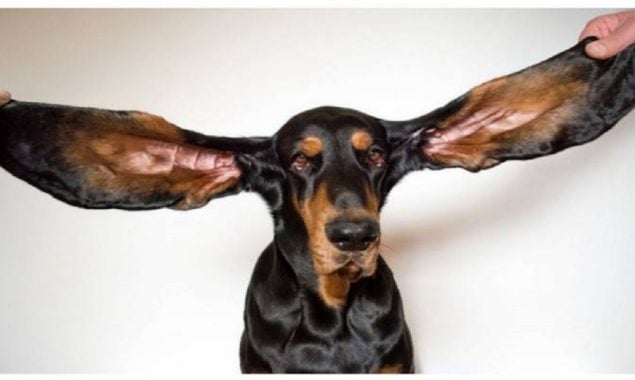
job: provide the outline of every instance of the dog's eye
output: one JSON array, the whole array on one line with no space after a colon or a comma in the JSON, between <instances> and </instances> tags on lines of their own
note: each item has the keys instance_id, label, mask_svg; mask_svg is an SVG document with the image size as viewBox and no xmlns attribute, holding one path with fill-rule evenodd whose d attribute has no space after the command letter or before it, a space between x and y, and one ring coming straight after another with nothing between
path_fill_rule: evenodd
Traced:
<instances>
[{"instance_id":1,"label":"dog's eye","mask_svg":"<svg viewBox=\"0 0 635 380\"><path fill-rule=\"evenodd\" d=\"M368 163L372 166L377 168L381 168L385 166L385 156L383 152L381 150L377 149L373 149L368 152L367 159Z\"/></svg>"},{"instance_id":2,"label":"dog's eye","mask_svg":"<svg viewBox=\"0 0 635 380\"><path fill-rule=\"evenodd\" d=\"M291 167L295 170L299 172L303 172L309 169L310 165L310 162L308 158L303 154L298 154L293 157Z\"/></svg>"}]
</instances>

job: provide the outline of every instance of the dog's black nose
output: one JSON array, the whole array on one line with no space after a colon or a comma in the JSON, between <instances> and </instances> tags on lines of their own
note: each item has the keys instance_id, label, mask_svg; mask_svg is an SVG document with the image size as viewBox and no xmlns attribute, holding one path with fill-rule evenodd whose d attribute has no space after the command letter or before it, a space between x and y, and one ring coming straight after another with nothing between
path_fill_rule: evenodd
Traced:
<instances>
[{"instance_id":1,"label":"dog's black nose","mask_svg":"<svg viewBox=\"0 0 635 380\"><path fill-rule=\"evenodd\" d=\"M345 251L360 251L366 249L379 238L379 224L375 221L366 219L354 221L339 220L328 223L325 227L326 234L331 243L335 245L339 249Z\"/></svg>"}]
</instances>

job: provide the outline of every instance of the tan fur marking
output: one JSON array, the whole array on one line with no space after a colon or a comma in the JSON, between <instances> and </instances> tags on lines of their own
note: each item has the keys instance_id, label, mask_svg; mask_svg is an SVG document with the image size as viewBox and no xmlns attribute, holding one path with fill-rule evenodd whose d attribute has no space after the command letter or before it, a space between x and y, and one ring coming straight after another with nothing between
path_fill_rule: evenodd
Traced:
<instances>
[{"instance_id":1,"label":"tan fur marking","mask_svg":"<svg viewBox=\"0 0 635 380\"><path fill-rule=\"evenodd\" d=\"M367 201L366 208L372 219L379 221L379 201L376 195L368 185L365 188L366 197Z\"/></svg>"},{"instance_id":2,"label":"tan fur marking","mask_svg":"<svg viewBox=\"0 0 635 380\"><path fill-rule=\"evenodd\" d=\"M350 285L349 279L338 273L333 273L331 274L319 276L319 292L320 296L327 306L334 308L342 307L345 304Z\"/></svg>"},{"instance_id":3,"label":"tan fur marking","mask_svg":"<svg viewBox=\"0 0 635 380\"><path fill-rule=\"evenodd\" d=\"M364 151L368 149L372 143L372 138L367 131L360 130L354 132L351 136L351 143L354 148L359 151Z\"/></svg>"},{"instance_id":4,"label":"tan fur marking","mask_svg":"<svg viewBox=\"0 0 635 380\"><path fill-rule=\"evenodd\" d=\"M301 144L300 149L305 156L309 157L313 157L321 153L323 149L323 145L322 140L317 137L309 136L304 139Z\"/></svg>"},{"instance_id":5,"label":"tan fur marking","mask_svg":"<svg viewBox=\"0 0 635 380\"><path fill-rule=\"evenodd\" d=\"M332 272L337 268L332 259L334 255L338 252L327 239L324 228L327 222L337 214L328 197L326 184L322 183L318 187L312 197L301 204L294 199L295 205L303 219L309 236L309 245L313 258L314 266L317 274L328 274Z\"/></svg>"},{"instance_id":6,"label":"tan fur marking","mask_svg":"<svg viewBox=\"0 0 635 380\"><path fill-rule=\"evenodd\" d=\"M398 374L403 373L403 366L400 362L396 364L390 365L382 367L379 369L379 373L382 374Z\"/></svg>"}]
</instances>

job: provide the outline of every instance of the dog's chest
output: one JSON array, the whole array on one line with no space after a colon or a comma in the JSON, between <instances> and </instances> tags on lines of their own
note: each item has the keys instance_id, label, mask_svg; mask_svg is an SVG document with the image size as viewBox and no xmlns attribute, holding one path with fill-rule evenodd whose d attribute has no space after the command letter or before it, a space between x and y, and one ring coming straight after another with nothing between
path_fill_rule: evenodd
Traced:
<instances>
[{"instance_id":1,"label":"dog's chest","mask_svg":"<svg viewBox=\"0 0 635 380\"><path fill-rule=\"evenodd\" d=\"M298 313L296 326L285 333L289 334L282 339L285 343L280 356L272 363L281 372L324 372L355 373L376 372L384 363L384 357L403 339L405 325L400 317L396 319L392 309L381 313L370 304L351 307L344 313L327 310L303 310Z\"/></svg>"},{"instance_id":2,"label":"dog's chest","mask_svg":"<svg viewBox=\"0 0 635 380\"><path fill-rule=\"evenodd\" d=\"M320 297L319 293L310 288L287 286L291 281L278 281L282 276L262 276L271 282L252 281L245 308L245 329L241 345L241 365L244 372L305 373L366 373L381 372L387 367L402 368L406 371L411 371L412 347L407 327L404 319L400 296L390 271L380 257L375 275L359 280L349 291L346 305L340 308L332 308L326 305Z\"/></svg>"}]
</instances>

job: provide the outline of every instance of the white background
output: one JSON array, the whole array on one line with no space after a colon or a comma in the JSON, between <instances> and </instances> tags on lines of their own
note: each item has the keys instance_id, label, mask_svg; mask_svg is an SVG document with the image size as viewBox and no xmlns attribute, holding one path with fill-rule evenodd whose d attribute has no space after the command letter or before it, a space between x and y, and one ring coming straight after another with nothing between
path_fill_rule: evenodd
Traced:
<instances>
[{"instance_id":1,"label":"white background","mask_svg":"<svg viewBox=\"0 0 635 380\"><path fill-rule=\"evenodd\" d=\"M10 89L17 99L121 109L140 109L161 115L183 127L214 135L270 135L296 112L326 104L351 107L387 119L404 119L427 113L481 82L531 65L574 44L585 22L604 10L476 11L438 10L150 11L1 11L0 21L0 87ZM384 253L400 287L415 346L418 372L525 372L544 371L635 372L635 204L631 198L635 192L635 114L597 141L550 157L527 162L511 162L475 175L458 169L412 174L393 191L382 216ZM204 209L182 212L166 210L142 212L91 211L70 207L0 170L0 372L158 372L237 373L244 296L254 261L272 237L272 225L264 204L254 193L216 200Z\"/></svg>"}]
</instances>

